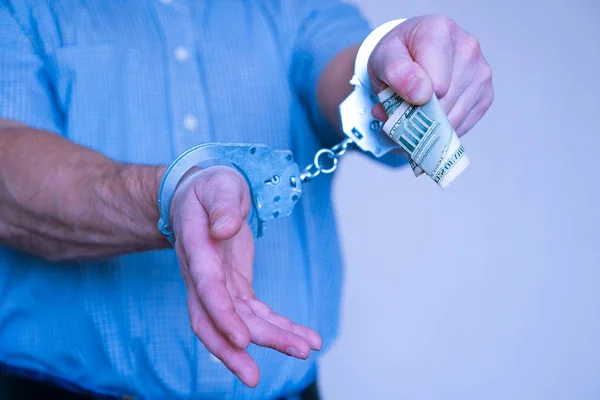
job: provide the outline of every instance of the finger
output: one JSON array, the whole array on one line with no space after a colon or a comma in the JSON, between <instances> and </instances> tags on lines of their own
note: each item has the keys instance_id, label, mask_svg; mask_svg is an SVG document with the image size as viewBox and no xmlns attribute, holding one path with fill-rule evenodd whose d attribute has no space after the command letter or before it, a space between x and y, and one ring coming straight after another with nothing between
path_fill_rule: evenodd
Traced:
<instances>
[{"instance_id":1,"label":"finger","mask_svg":"<svg viewBox=\"0 0 600 400\"><path fill-rule=\"evenodd\" d=\"M432 97L433 91L432 83L426 72L419 64L415 63L406 45L402 36L392 30L376 47L371 56L368 64L374 86L378 92L385 86L389 86L402 98L413 104L424 104Z\"/></svg>"},{"instance_id":2,"label":"finger","mask_svg":"<svg viewBox=\"0 0 600 400\"><path fill-rule=\"evenodd\" d=\"M283 329L257 316L247 304L243 302L237 303L238 311L250 328L252 340L252 342L258 345L270 348L297 358L306 359L310 356L310 345L307 340L289 331Z\"/></svg>"},{"instance_id":3,"label":"finger","mask_svg":"<svg viewBox=\"0 0 600 400\"><path fill-rule=\"evenodd\" d=\"M191 325L192 329L198 338L213 355L222 361L224 365L242 381L246 385L250 387L256 387L259 381L259 370L255 361L250 357L246 351L235 347L220 334L206 312L192 286L188 288L188 304L190 312Z\"/></svg>"},{"instance_id":4,"label":"finger","mask_svg":"<svg viewBox=\"0 0 600 400\"><path fill-rule=\"evenodd\" d=\"M322 346L322 340L319 334L315 331L307 327L293 323L291 320L276 313L267 305L261 301L256 299L252 299L247 302L249 306L256 315L284 330L291 332L307 340L312 350L320 350Z\"/></svg>"},{"instance_id":5,"label":"finger","mask_svg":"<svg viewBox=\"0 0 600 400\"><path fill-rule=\"evenodd\" d=\"M381 103L377 103L372 109L371 113L374 118L380 121L385 122L387 121L388 117Z\"/></svg>"},{"instance_id":6,"label":"finger","mask_svg":"<svg viewBox=\"0 0 600 400\"><path fill-rule=\"evenodd\" d=\"M223 270L223 261L218 250L220 244L211 237L208 231L208 216L202 206L198 204L196 210L185 210L192 212L195 218L194 223L188 223L180 233L177 244L181 267L188 276L186 280L191 281L195 290L216 326L218 330L234 344L241 348L246 348L250 341L250 334L247 327L235 311L233 302L225 284Z\"/></svg>"},{"instance_id":7,"label":"finger","mask_svg":"<svg viewBox=\"0 0 600 400\"><path fill-rule=\"evenodd\" d=\"M469 86L472 82L472 75L470 72L470 68L464 65L456 65L454 69L455 73L452 78L452 82L448 91L445 96L440 99L440 105L447 114L454 106L456 102Z\"/></svg>"},{"instance_id":8,"label":"finger","mask_svg":"<svg viewBox=\"0 0 600 400\"><path fill-rule=\"evenodd\" d=\"M210 233L216 240L225 240L229 239L238 233L249 211L250 204L248 196L248 188L244 178L236 171L229 167L215 166L204 170L206 173L198 185L197 194L209 217L210 225Z\"/></svg>"},{"instance_id":9,"label":"finger","mask_svg":"<svg viewBox=\"0 0 600 400\"><path fill-rule=\"evenodd\" d=\"M467 116L456 130L457 134L461 136L468 132L485 114L491 105L493 101L493 90L490 88L486 95L479 102L474 108L470 110Z\"/></svg>"},{"instance_id":10,"label":"finger","mask_svg":"<svg viewBox=\"0 0 600 400\"><path fill-rule=\"evenodd\" d=\"M249 344L251 339L250 332L247 326L236 311L230 294L226 287L223 277L214 277L201 280L196 284L197 292L203 305L219 331L235 345L244 350Z\"/></svg>"},{"instance_id":11,"label":"finger","mask_svg":"<svg viewBox=\"0 0 600 400\"><path fill-rule=\"evenodd\" d=\"M230 293L234 298L238 298L244 301L255 297L252 286L253 274L254 250L254 240L250 226L247 221L244 221L239 233L231 239L223 243L224 245L222 255L222 260L226 266L234 266L236 273L230 275L229 277L234 284L230 285Z\"/></svg>"},{"instance_id":12,"label":"finger","mask_svg":"<svg viewBox=\"0 0 600 400\"><path fill-rule=\"evenodd\" d=\"M479 72L482 67L488 66L481 52L479 42L472 36L464 32L460 31L457 41L459 42L456 46L452 78L450 88L444 97L440 98L440 103L443 109L447 112L453 108L454 104L471 84L478 79Z\"/></svg>"},{"instance_id":13,"label":"finger","mask_svg":"<svg viewBox=\"0 0 600 400\"><path fill-rule=\"evenodd\" d=\"M440 16L426 16L420 26L412 30L412 34L407 37L407 46L414 61L422 67L431 80L433 87L433 91L438 98L444 97L447 93L451 85L455 61L455 37L459 29L454 21L448 17Z\"/></svg>"},{"instance_id":14,"label":"finger","mask_svg":"<svg viewBox=\"0 0 600 400\"><path fill-rule=\"evenodd\" d=\"M461 125L466 118L471 109L472 109L479 100L479 92L480 88L476 85L471 85L465 91L462 96L459 97L455 103L452 108L448 113L448 118L452 126L456 130Z\"/></svg>"},{"instance_id":15,"label":"finger","mask_svg":"<svg viewBox=\"0 0 600 400\"><path fill-rule=\"evenodd\" d=\"M460 96L447 114L450 122L457 132L457 134L464 134L465 130L459 133L459 128L465 128L461 127L469 116L471 120L475 117L481 118L493 101L493 88L491 80L491 70L486 63L476 69L477 73L476 77Z\"/></svg>"}]
</instances>

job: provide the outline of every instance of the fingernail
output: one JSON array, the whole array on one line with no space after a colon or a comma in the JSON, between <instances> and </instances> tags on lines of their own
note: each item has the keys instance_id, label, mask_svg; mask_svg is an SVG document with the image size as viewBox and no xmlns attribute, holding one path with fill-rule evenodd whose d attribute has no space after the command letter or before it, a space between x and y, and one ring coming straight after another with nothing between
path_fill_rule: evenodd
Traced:
<instances>
[{"instance_id":1,"label":"fingernail","mask_svg":"<svg viewBox=\"0 0 600 400\"><path fill-rule=\"evenodd\" d=\"M311 340L311 346L313 350L320 351L322 346L322 343L319 342L314 340Z\"/></svg>"},{"instance_id":2,"label":"fingernail","mask_svg":"<svg viewBox=\"0 0 600 400\"><path fill-rule=\"evenodd\" d=\"M212 226L212 231L217 231L231 222L232 218L230 214L225 214L215 221L215 222Z\"/></svg>"},{"instance_id":3,"label":"fingernail","mask_svg":"<svg viewBox=\"0 0 600 400\"><path fill-rule=\"evenodd\" d=\"M418 75L412 75L407 85L407 93L413 103L425 103L429 100L428 97L427 87L424 79Z\"/></svg>"},{"instance_id":4,"label":"fingernail","mask_svg":"<svg viewBox=\"0 0 600 400\"><path fill-rule=\"evenodd\" d=\"M313 331L309 336L309 340L314 351L315 350L321 350L322 346L322 339L319 334Z\"/></svg>"},{"instance_id":5,"label":"fingernail","mask_svg":"<svg viewBox=\"0 0 600 400\"><path fill-rule=\"evenodd\" d=\"M297 358L305 359L308 357L294 347L289 347L286 352L290 355Z\"/></svg>"},{"instance_id":6,"label":"fingernail","mask_svg":"<svg viewBox=\"0 0 600 400\"><path fill-rule=\"evenodd\" d=\"M251 367L245 367L242 372L243 379L245 384L251 387L255 387L257 383L253 382L252 376L255 370Z\"/></svg>"}]
</instances>

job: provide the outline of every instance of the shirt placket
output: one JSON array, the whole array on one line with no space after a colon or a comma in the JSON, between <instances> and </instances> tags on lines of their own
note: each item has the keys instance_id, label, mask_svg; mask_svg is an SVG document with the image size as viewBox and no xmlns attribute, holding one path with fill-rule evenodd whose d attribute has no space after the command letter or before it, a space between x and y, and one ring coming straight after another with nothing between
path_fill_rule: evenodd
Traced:
<instances>
[{"instance_id":1,"label":"shirt placket","mask_svg":"<svg viewBox=\"0 0 600 400\"><path fill-rule=\"evenodd\" d=\"M195 45L195 33L192 15L186 0L155 0L156 15L163 32L165 57L167 88L169 97L170 113L174 151L177 155L190 147L210 141L210 131L209 114L206 99L206 89L202 83L200 72L199 57Z\"/></svg>"}]
</instances>

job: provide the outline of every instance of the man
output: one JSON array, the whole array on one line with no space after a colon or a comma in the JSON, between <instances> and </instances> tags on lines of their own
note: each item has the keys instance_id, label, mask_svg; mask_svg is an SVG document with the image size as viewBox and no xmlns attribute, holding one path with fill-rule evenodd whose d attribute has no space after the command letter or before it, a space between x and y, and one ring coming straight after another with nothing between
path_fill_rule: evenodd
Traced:
<instances>
[{"instance_id":1,"label":"man","mask_svg":"<svg viewBox=\"0 0 600 400\"><path fill-rule=\"evenodd\" d=\"M139 0L135 1L77 0L49 1L7 0L0 2L0 242L0 360L7 384L20 399L28 392L57 390L63 398L69 393L147 398L286 398L315 396L316 350L327 348L336 336L341 280L341 260L330 198L331 177L321 177L310 184L292 216L271 223L266 237L255 242L245 220L250 208L249 189L240 174L228 167L211 167L188 174L177 187L170 212L176 240L174 250L158 230L157 191L167 165L183 150L203 142L265 143L274 149L291 149L300 165L308 164L317 149L340 140L337 106L349 92L355 52L370 30L355 8L333 0L245 1ZM422 105L435 91L458 134L465 134L484 114L493 100L490 70L475 39L444 16L410 18L382 39L368 63L377 91L388 85L410 102ZM383 109L376 107L372 113L384 120Z\"/></svg>"}]
</instances>

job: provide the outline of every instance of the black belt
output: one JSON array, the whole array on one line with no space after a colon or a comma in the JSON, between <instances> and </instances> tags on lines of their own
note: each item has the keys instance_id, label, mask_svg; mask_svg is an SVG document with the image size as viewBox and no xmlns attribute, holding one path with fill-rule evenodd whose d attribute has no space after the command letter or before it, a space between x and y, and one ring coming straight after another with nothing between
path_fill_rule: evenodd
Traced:
<instances>
[{"instance_id":1,"label":"black belt","mask_svg":"<svg viewBox=\"0 0 600 400\"><path fill-rule=\"evenodd\" d=\"M28 378L4 372L0 369L0 400L31 400L48 399L71 400L116 400L120 398L100 396L94 393L84 392L76 392L65 389L57 385L43 381ZM320 400L317 383L315 381L301 392L298 396L292 398L299 398L302 400ZM124 395L121 400L133 400L133 398ZM288 398L284 397L277 400L288 400Z\"/></svg>"}]
</instances>

